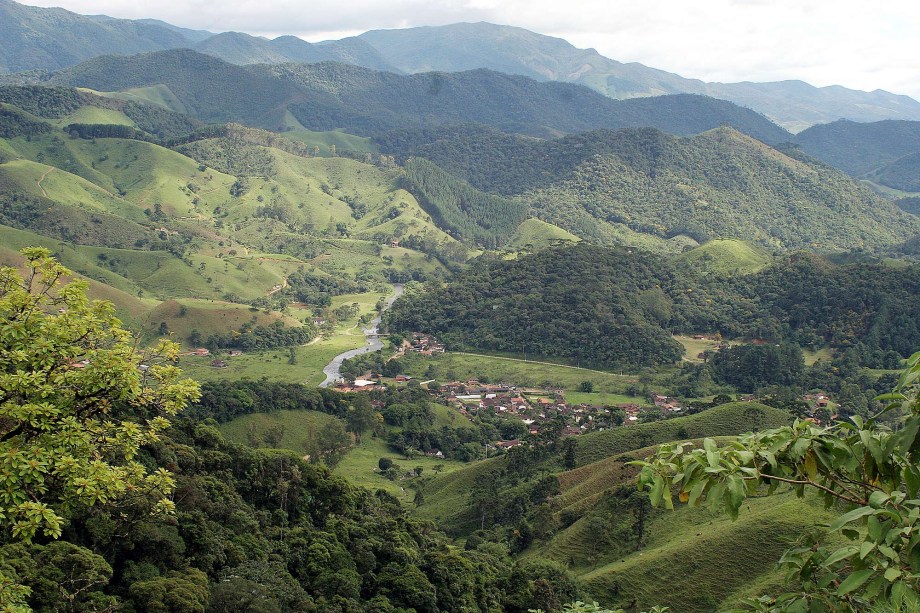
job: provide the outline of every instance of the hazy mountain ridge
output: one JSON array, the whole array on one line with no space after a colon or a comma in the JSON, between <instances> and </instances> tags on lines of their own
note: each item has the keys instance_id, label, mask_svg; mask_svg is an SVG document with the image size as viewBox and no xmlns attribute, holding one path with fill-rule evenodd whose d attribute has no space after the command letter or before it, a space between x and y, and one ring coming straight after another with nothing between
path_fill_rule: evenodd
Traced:
<instances>
[{"instance_id":1,"label":"hazy mountain ridge","mask_svg":"<svg viewBox=\"0 0 920 613\"><path fill-rule=\"evenodd\" d=\"M864 92L836 86L818 88L800 81L720 83L708 83L634 63L622 63L602 56L593 49L579 49L562 39L541 35L521 28L485 23L461 23L444 26L371 31L359 36L371 43L389 61L406 72L433 70L451 71L482 67L530 76L537 79L566 81L584 84L613 98L626 98L676 93L696 93L732 101L763 113L787 129L798 131L812 124L847 118L858 121L873 121L892 118L920 120L920 103L911 98L880 90Z\"/></svg>"},{"instance_id":2,"label":"hazy mountain ridge","mask_svg":"<svg viewBox=\"0 0 920 613\"><path fill-rule=\"evenodd\" d=\"M191 114L201 121L235 121L270 129L285 129L287 112L307 129L322 131L340 129L365 136L390 130L464 123L482 123L505 131L548 137L601 128L652 126L679 134L690 134L728 124L771 144L791 139L791 135L757 113L721 100L688 95L617 101L579 85L556 82L539 82L529 78L482 69L460 73L429 73L402 75L337 63L236 65L190 50L168 50L129 58L113 56L101 57L51 75L46 83L111 91L165 85Z\"/></svg>"},{"instance_id":3,"label":"hazy mountain ridge","mask_svg":"<svg viewBox=\"0 0 920 613\"><path fill-rule=\"evenodd\" d=\"M521 28L485 23L461 23L444 26L370 31L359 36L312 44L290 35L271 40L236 32L212 33L174 26L155 19L127 20L101 16L84 16L61 9L46 9L0 0L0 72L61 69L104 54L128 54L179 48L193 48L237 64L337 61L379 70L412 73L433 71L456 72L484 68L538 79L580 83L615 99L621 99L679 93L699 94L728 100L761 112L789 130L799 131L810 125L845 118L858 121L893 119L920 119L920 101L881 90L865 92L835 86L818 88L797 80L766 83L708 83L635 63L623 63L603 56L593 49L579 49L562 39L538 34Z\"/></svg>"}]
</instances>

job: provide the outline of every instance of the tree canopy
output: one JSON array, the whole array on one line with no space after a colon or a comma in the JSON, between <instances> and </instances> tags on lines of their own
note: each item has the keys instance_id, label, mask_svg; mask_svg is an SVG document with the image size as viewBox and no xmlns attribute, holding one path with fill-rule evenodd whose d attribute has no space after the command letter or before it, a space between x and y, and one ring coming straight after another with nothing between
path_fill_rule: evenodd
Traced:
<instances>
[{"instance_id":1,"label":"tree canopy","mask_svg":"<svg viewBox=\"0 0 920 613\"><path fill-rule=\"evenodd\" d=\"M152 510L169 512L173 504L166 498L174 485L167 470L149 471L137 458L139 447L157 441L169 424L167 417L174 415L198 395L198 386L173 366L179 346L165 341L146 353L137 351L133 337L121 326L110 303L88 301L85 281L64 281L72 273L52 259L47 249L33 248L21 251L26 261L25 277L12 267L0 268L0 414L0 525L5 536L28 541L37 534L59 538L66 515L76 507L149 496Z\"/></svg>"}]
</instances>

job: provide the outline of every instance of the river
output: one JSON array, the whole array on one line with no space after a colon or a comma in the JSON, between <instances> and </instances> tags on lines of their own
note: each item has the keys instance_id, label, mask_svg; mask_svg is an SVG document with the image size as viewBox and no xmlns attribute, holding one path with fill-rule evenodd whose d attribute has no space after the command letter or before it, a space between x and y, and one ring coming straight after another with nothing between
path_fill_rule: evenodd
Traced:
<instances>
[{"instance_id":1,"label":"river","mask_svg":"<svg viewBox=\"0 0 920 613\"><path fill-rule=\"evenodd\" d=\"M380 340L378 330L382 315L403 292L404 284L393 284L394 293L386 301L380 314L371 321L371 327L364 330L366 341L365 346L344 352L334 357L323 370L326 377L319 387L328 387L341 378L341 366L344 360L382 349L384 343Z\"/></svg>"}]
</instances>

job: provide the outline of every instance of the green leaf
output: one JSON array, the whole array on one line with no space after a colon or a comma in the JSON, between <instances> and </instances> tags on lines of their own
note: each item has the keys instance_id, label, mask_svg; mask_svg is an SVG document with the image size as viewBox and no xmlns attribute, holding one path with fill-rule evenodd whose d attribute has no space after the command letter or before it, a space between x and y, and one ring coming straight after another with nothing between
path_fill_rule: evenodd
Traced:
<instances>
[{"instance_id":1,"label":"green leaf","mask_svg":"<svg viewBox=\"0 0 920 613\"><path fill-rule=\"evenodd\" d=\"M870 507L859 507L839 517L830 524L829 528L832 532L838 530L848 523L872 514L875 510Z\"/></svg>"},{"instance_id":2,"label":"green leaf","mask_svg":"<svg viewBox=\"0 0 920 613\"><path fill-rule=\"evenodd\" d=\"M835 551L824 560L823 566L829 567L838 562L862 552L858 546L846 546Z\"/></svg>"},{"instance_id":3,"label":"green leaf","mask_svg":"<svg viewBox=\"0 0 920 613\"><path fill-rule=\"evenodd\" d=\"M863 569L852 573L841 583L836 593L841 596L848 594L863 585L872 576L875 571L872 569Z\"/></svg>"},{"instance_id":4,"label":"green leaf","mask_svg":"<svg viewBox=\"0 0 920 613\"><path fill-rule=\"evenodd\" d=\"M886 570L884 574L884 579L890 582L893 582L898 579L901 575L901 570L895 567L891 567Z\"/></svg>"}]
</instances>

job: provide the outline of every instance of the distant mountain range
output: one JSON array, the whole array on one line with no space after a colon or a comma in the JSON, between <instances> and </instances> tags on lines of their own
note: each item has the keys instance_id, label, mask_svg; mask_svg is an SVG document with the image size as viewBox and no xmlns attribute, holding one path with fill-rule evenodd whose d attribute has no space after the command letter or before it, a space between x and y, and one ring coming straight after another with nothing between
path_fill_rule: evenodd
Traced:
<instances>
[{"instance_id":1,"label":"distant mountain range","mask_svg":"<svg viewBox=\"0 0 920 613\"><path fill-rule=\"evenodd\" d=\"M340 129L367 137L389 131L472 123L488 125L504 131L539 137L553 137L592 129L652 126L674 134L689 135L727 124L768 144L789 141L793 136L758 113L726 101L695 95L660 96L621 101L613 100L583 86L556 82L539 82L523 76L505 74L483 69L454 73L439 72L402 75L338 63L235 65L195 51L182 49L155 52L131 57L105 56L54 73L43 83L108 92L130 91L132 96L144 97L205 122L237 122L278 131L301 128L317 131Z\"/></svg>"},{"instance_id":2,"label":"distant mountain range","mask_svg":"<svg viewBox=\"0 0 920 613\"><path fill-rule=\"evenodd\" d=\"M540 80L580 83L616 100L676 93L693 93L728 100L758 111L794 133L809 126L844 118L860 122L888 119L920 120L920 101L883 91L863 92L837 86L818 88L799 81L764 83L706 83L634 63L623 63L604 57L592 49L578 49L562 39L541 35L521 28L483 23L462 23L445 26L371 31L360 36L312 44L290 35L270 40L236 32L216 33L181 28L156 20L127 20L101 16L83 16L65 10L30 7L8 0L0 0L0 73L36 70L54 71L103 55L124 55L178 48L192 48L235 64L341 62L394 73L459 72L483 68Z\"/></svg>"}]
</instances>

